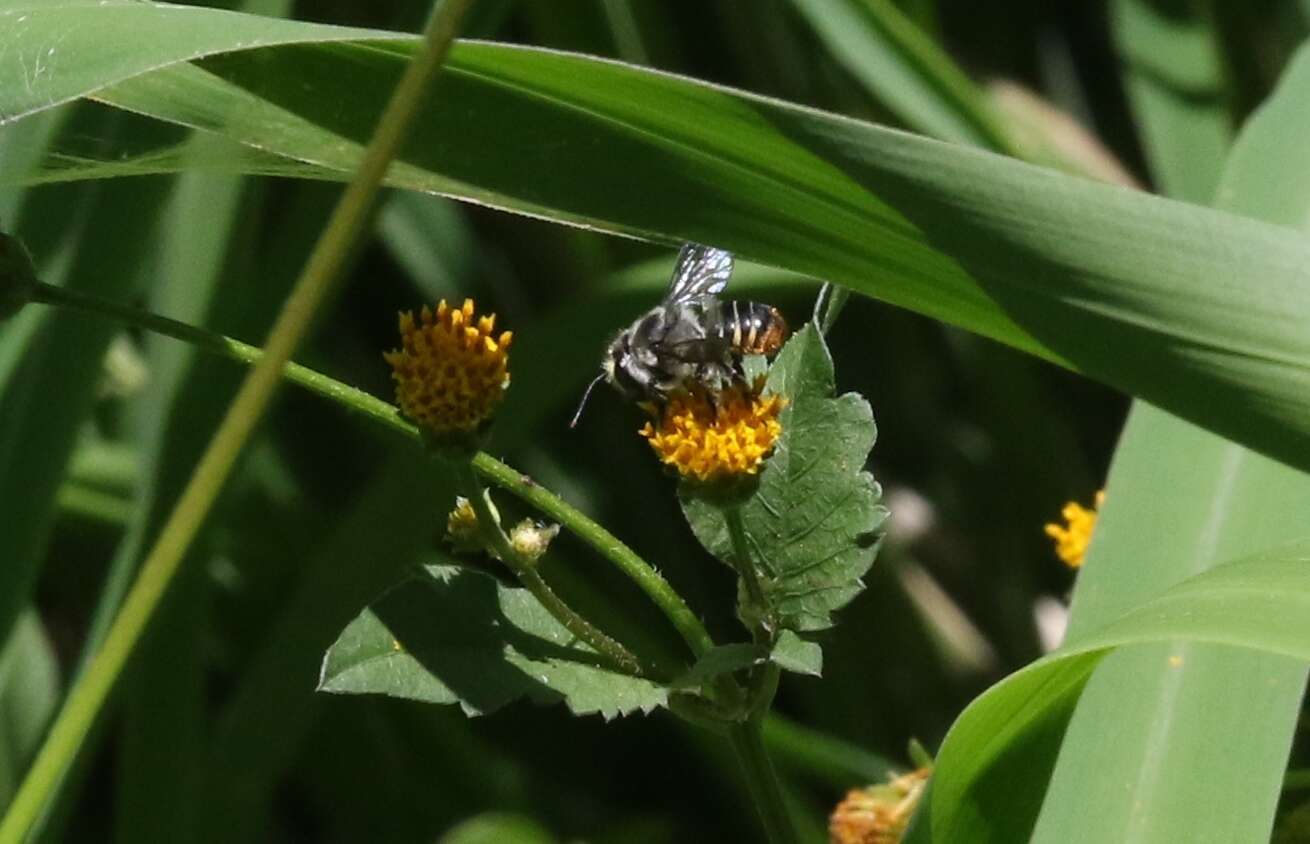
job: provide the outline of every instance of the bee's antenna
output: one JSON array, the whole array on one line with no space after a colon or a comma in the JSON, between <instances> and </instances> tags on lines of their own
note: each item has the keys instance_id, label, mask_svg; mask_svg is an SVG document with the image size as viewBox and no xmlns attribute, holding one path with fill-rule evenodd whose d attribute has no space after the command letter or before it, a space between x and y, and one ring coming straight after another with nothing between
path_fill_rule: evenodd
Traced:
<instances>
[{"instance_id":1,"label":"bee's antenna","mask_svg":"<svg viewBox=\"0 0 1310 844\"><path fill-rule=\"evenodd\" d=\"M570 429L575 428L585 407L591 392L598 383L605 377L605 373L603 372L593 379L585 390L581 401L569 425Z\"/></svg>"}]
</instances>

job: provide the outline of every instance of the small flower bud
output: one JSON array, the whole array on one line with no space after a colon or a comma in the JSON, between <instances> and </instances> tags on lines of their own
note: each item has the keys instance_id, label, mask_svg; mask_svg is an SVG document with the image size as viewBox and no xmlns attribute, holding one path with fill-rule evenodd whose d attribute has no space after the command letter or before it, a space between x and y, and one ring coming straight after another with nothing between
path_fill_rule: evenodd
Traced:
<instances>
[{"instance_id":1,"label":"small flower bud","mask_svg":"<svg viewBox=\"0 0 1310 844\"><path fill-rule=\"evenodd\" d=\"M0 320L4 320L16 313L24 305L31 300L37 283L35 271L30 255L19 240L0 233Z\"/></svg>"},{"instance_id":2,"label":"small flower bud","mask_svg":"<svg viewBox=\"0 0 1310 844\"><path fill-rule=\"evenodd\" d=\"M829 821L829 839L832 844L898 844L921 797L930 773L929 768L921 768L910 773L890 779L888 783L850 791L834 810Z\"/></svg>"},{"instance_id":3,"label":"small flower bud","mask_svg":"<svg viewBox=\"0 0 1310 844\"><path fill-rule=\"evenodd\" d=\"M454 551L461 553L479 553L485 549L478 518L470 500L462 496L457 496L455 506L447 517L446 533ZM488 496L488 502L493 515L500 518Z\"/></svg>"},{"instance_id":4,"label":"small flower bud","mask_svg":"<svg viewBox=\"0 0 1310 844\"><path fill-rule=\"evenodd\" d=\"M560 531L560 526L556 524L546 525L530 519L524 519L511 529L509 537L512 547L521 555L530 562L534 562L546 552L550 544Z\"/></svg>"}]
</instances>

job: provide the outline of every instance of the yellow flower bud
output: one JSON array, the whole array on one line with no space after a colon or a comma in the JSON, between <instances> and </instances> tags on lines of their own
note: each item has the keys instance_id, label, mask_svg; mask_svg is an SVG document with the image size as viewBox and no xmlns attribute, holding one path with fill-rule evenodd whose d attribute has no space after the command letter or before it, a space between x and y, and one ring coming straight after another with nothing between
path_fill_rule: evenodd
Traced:
<instances>
[{"instance_id":1,"label":"yellow flower bud","mask_svg":"<svg viewBox=\"0 0 1310 844\"><path fill-rule=\"evenodd\" d=\"M898 844L921 797L930 773L929 768L921 768L910 773L890 779L888 783L850 791L834 810L829 820L829 839L832 844Z\"/></svg>"},{"instance_id":2,"label":"yellow flower bud","mask_svg":"<svg viewBox=\"0 0 1310 844\"><path fill-rule=\"evenodd\" d=\"M546 525L530 519L524 519L512 528L509 535L510 544L518 553L529 561L534 562L542 556L548 549L550 544L560 531L560 526L556 524Z\"/></svg>"}]
</instances>

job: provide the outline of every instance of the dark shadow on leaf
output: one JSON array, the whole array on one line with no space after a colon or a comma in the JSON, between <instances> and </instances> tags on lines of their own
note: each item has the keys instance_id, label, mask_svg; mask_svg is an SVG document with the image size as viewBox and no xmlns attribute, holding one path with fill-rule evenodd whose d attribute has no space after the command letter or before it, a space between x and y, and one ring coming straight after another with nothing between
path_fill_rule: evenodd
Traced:
<instances>
[{"instance_id":1,"label":"dark shadow on leaf","mask_svg":"<svg viewBox=\"0 0 1310 844\"><path fill-rule=\"evenodd\" d=\"M485 714L524 695L539 703L561 702L564 696L520 665L510 661L515 654L537 663L568 662L595 667L598 661L591 652L557 643L522 628L524 620L507 617L501 602L501 589L492 578L473 572L450 568L435 575L421 574L390 591L371 608L402 648L469 708ZM534 619L545 611L532 605Z\"/></svg>"}]
</instances>

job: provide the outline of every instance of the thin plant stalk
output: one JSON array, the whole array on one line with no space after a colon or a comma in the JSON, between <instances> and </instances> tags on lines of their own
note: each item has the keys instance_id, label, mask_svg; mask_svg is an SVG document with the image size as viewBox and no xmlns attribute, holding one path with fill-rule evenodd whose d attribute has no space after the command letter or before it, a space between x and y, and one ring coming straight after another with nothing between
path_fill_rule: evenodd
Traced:
<instances>
[{"instance_id":1,"label":"thin plant stalk","mask_svg":"<svg viewBox=\"0 0 1310 844\"><path fill-rule=\"evenodd\" d=\"M732 560L745 589L748 606L743 607L745 618L757 643L769 643L773 637L765 615L768 606L760 579L752 557L739 505L726 507L723 511L732 546Z\"/></svg>"},{"instance_id":2,"label":"thin plant stalk","mask_svg":"<svg viewBox=\"0 0 1310 844\"><path fill-rule=\"evenodd\" d=\"M478 530L485 546L497 556L514 574L519 581L555 619L577 638L591 647L612 670L635 676L641 676L642 672L638 659L625 647L598 629L574 610L554 592L537 571L534 562L526 559L516 550L498 523L487 499L487 491L469 462L453 464L457 482L477 517Z\"/></svg>"},{"instance_id":3,"label":"thin plant stalk","mask_svg":"<svg viewBox=\"0 0 1310 844\"><path fill-rule=\"evenodd\" d=\"M751 794L770 844L798 844L799 839L787 809L782 789L775 770L764 746L760 719L754 718L732 725L728 731L729 739L740 762Z\"/></svg>"},{"instance_id":4,"label":"thin plant stalk","mask_svg":"<svg viewBox=\"0 0 1310 844\"><path fill-rule=\"evenodd\" d=\"M767 715L778 685L779 671L777 664L770 662L752 670L747 690L745 709L746 720L729 727L729 737L740 763L771 844L790 844L797 841L795 829L789 816L776 773L764 747L762 721ZM741 614L748 625L757 644L770 645L775 637L766 614L768 605L750 547L739 504L722 509L732 545L731 557L743 584L747 604Z\"/></svg>"},{"instance_id":5,"label":"thin plant stalk","mask_svg":"<svg viewBox=\"0 0 1310 844\"><path fill-rule=\"evenodd\" d=\"M346 188L271 331L261 361L249 373L142 566L141 571L100 648L69 695L0 825L0 844L21 844L97 717L242 450L282 381L282 370L311 325L315 312L342 274L346 261L369 221L369 213L386 171L403 143L429 83L439 72L461 21L473 0L446 0L433 10L421 48L407 67L383 113L354 178Z\"/></svg>"},{"instance_id":6,"label":"thin plant stalk","mask_svg":"<svg viewBox=\"0 0 1310 844\"><path fill-rule=\"evenodd\" d=\"M629 578L654 602L683 638L694 656L699 657L715 644L695 613L657 570L611 532L527 476L483 451L474 456L472 466L481 477L509 492L574 533ZM106 316L140 328L187 342L199 349L248 365L255 365L264 357L262 349L206 329L95 296L39 282L32 293L34 301ZM417 442L421 439L418 429L403 418L394 405L295 362L285 363L282 378Z\"/></svg>"}]
</instances>

